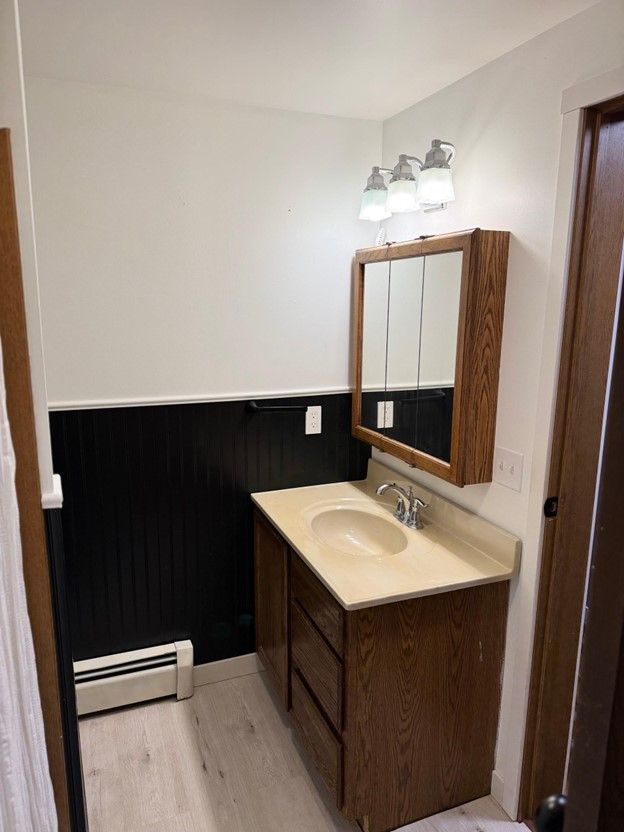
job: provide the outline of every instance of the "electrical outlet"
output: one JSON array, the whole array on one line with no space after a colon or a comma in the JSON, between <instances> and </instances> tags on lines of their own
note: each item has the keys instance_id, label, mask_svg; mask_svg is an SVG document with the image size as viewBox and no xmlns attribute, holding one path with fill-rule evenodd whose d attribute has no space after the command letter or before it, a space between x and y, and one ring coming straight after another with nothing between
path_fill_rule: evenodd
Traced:
<instances>
[{"instance_id":1,"label":"electrical outlet","mask_svg":"<svg viewBox=\"0 0 624 832\"><path fill-rule=\"evenodd\" d=\"M377 404L377 428L393 428L393 401L379 401Z\"/></svg>"},{"instance_id":2,"label":"electrical outlet","mask_svg":"<svg viewBox=\"0 0 624 832\"><path fill-rule=\"evenodd\" d=\"M322 406L308 406L305 419L305 434L321 434L322 418Z\"/></svg>"},{"instance_id":3,"label":"electrical outlet","mask_svg":"<svg viewBox=\"0 0 624 832\"><path fill-rule=\"evenodd\" d=\"M522 487L523 465L523 455L505 448L499 447L495 448L493 478L498 483L514 490L520 492Z\"/></svg>"}]
</instances>

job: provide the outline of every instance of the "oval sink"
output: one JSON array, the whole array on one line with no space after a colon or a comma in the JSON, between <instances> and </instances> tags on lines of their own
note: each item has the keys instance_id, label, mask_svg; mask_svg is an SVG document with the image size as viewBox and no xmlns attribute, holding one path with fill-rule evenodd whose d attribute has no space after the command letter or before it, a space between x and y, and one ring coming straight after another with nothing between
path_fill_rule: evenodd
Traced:
<instances>
[{"instance_id":1,"label":"oval sink","mask_svg":"<svg viewBox=\"0 0 624 832\"><path fill-rule=\"evenodd\" d=\"M374 557L387 556L397 554L406 548L408 541L406 536L397 526L381 517L364 511L348 508L332 508L320 512L313 517L310 523L312 531L325 544L346 554Z\"/></svg>"}]
</instances>

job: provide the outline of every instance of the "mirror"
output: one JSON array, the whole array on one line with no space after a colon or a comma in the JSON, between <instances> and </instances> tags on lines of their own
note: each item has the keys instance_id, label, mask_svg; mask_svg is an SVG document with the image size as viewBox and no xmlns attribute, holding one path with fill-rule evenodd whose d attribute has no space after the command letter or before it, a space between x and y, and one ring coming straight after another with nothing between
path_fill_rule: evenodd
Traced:
<instances>
[{"instance_id":1,"label":"mirror","mask_svg":"<svg viewBox=\"0 0 624 832\"><path fill-rule=\"evenodd\" d=\"M500 347L509 233L475 230L361 250L356 253L354 333L355 383L353 406L353 435L456 484L489 481L491 474Z\"/></svg>"},{"instance_id":2,"label":"mirror","mask_svg":"<svg viewBox=\"0 0 624 832\"><path fill-rule=\"evenodd\" d=\"M450 462L451 435L462 261L462 252L449 252L399 260L366 264L364 268L364 305L362 359L362 424L406 445L412 446L431 456Z\"/></svg>"}]
</instances>

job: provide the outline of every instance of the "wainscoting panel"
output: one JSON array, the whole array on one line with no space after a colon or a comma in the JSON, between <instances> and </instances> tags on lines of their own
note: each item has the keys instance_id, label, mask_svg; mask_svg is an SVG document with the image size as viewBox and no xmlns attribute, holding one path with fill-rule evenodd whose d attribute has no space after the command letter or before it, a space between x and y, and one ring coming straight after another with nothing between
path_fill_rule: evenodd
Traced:
<instances>
[{"instance_id":1,"label":"wainscoting panel","mask_svg":"<svg viewBox=\"0 0 624 832\"><path fill-rule=\"evenodd\" d=\"M304 413L251 413L242 401L51 412L54 469L63 477L64 505L62 512L72 644L75 660L190 638L195 646L195 663L205 663L254 651L252 534L250 492L364 478L370 449L350 436L350 398L348 394L270 400L266 404L322 405L322 435L304 435Z\"/></svg>"}]
</instances>

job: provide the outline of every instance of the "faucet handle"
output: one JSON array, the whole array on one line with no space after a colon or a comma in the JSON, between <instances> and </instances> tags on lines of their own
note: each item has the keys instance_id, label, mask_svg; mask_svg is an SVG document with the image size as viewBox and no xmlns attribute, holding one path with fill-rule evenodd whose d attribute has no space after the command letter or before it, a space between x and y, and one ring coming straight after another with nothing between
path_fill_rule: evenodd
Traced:
<instances>
[{"instance_id":1,"label":"faucet handle","mask_svg":"<svg viewBox=\"0 0 624 832\"><path fill-rule=\"evenodd\" d=\"M416 508L421 509L428 508L429 504L424 502L422 499L415 494L412 486L409 486L408 491L408 495L411 505Z\"/></svg>"}]
</instances>

